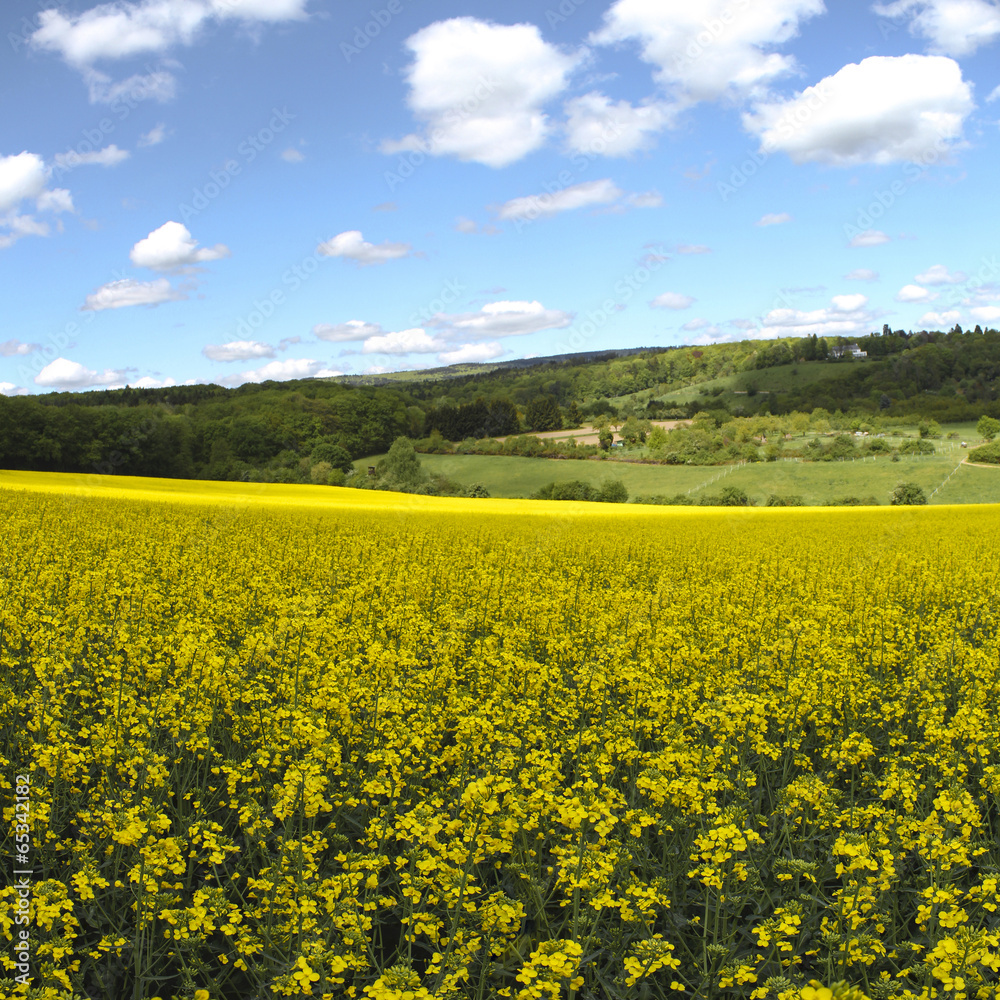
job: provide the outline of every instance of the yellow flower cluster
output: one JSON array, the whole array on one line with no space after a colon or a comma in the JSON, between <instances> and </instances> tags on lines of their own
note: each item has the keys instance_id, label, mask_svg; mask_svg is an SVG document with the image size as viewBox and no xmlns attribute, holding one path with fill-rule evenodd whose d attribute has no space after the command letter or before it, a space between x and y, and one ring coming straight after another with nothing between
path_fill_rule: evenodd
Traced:
<instances>
[{"instance_id":1,"label":"yellow flower cluster","mask_svg":"<svg viewBox=\"0 0 1000 1000\"><path fill-rule=\"evenodd\" d=\"M145 482L67 491L56 477L17 476L0 493L0 764L5 830L14 830L14 780L30 774L30 995L48 998L142 996L170 1000L296 997L408 1000L504 997L521 1000L653 997L974 1000L1000 998L1000 731L995 724L1000 613L995 596L1000 517L992 508L715 510L418 498L343 490ZM20 931L17 888L0 888L0 999L29 996L14 957Z\"/></svg>"}]
</instances>

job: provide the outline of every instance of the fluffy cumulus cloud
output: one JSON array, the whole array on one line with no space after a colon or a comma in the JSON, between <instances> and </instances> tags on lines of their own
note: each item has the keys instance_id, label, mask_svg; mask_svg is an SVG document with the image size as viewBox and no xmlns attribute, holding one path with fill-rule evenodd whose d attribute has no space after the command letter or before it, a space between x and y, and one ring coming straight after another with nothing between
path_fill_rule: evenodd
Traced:
<instances>
[{"instance_id":1,"label":"fluffy cumulus cloud","mask_svg":"<svg viewBox=\"0 0 1000 1000\"><path fill-rule=\"evenodd\" d=\"M569 152L614 157L624 157L651 147L655 135L674 122L674 113L665 103L653 101L635 107L625 100L615 102L599 92L591 92L566 103L565 144Z\"/></svg>"},{"instance_id":2,"label":"fluffy cumulus cloud","mask_svg":"<svg viewBox=\"0 0 1000 1000\"><path fill-rule=\"evenodd\" d=\"M27 388L5 381L0 381L0 394L7 396L16 396L29 394Z\"/></svg>"},{"instance_id":3,"label":"fluffy cumulus cloud","mask_svg":"<svg viewBox=\"0 0 1000 1000\"><path fill-rule=\"evenodd\" d=\"M188 270L196 265L230 256L230 250L222 243L210 248L198 248L198 243L183 224L169 221L135 244L129 254L133 265L163 272L178 272Z\"/></svg>"},{"instance_id":4,"label":"fluffy cumulus cloud","mask_svg":"<svg viewBox=\"0 0 1000 1000\"><path fill-rule=\"evenodd\" d=\"M650 303L651 307L678 310L688 309L696 300L693 297L674 292L665 292L655 297Z\"/></svg>"},{"instance_id":5,"label":"fluffy cumulus cloud","mask_svg":"<svg viewBox=\"0 0 1000 1000\"><path fill-rule=\"evenodd\" d=\"M187 297L182 291L173 287L167 278L162 278L147 282L141 282L134 279L120 279L109 283L101 287L87 297L81 309L85 311L100 311L138 305L156 305L166 302L184 299Z\"/></svg>"},{"instance_id":6,"label":"fluffy cumulus cloud","mask_svg":"<svg viewBox=\"0 0 1000 1000\"><path fill-rule=\"evenodd\" d=\"M49 224L34 217L33 210L55 214L74 211L71 193L63 188L47 189L49 174L42 156L24 151L18 154L6 156L0 155L0 249L8 247L24 236L48 236Z\"/></svg>"},{"instance_id":7,"label":"fluffy cumulus cloud","mask_svg":"<svg viewBox=\"0 0 1000 1000\"><path fill-rule=\"evenodd\" d=\"M890 242L890 237L884 232L877 230L865 230L852 237L848 246L855 248L864 248L878 246Z\"/></svg>"},{"instance_id":8,"label":"fluffy cumulus cloud","mask_svg":"<svg viewBox=\"0 0 1000 1000\"><path fill-rule=\"evenodd\" d=\"M968 276L962 271L950 272L945 265L936 264L932 266L925 272L916 276L916 281L924 285L962 284L968 280Z\"/></svg>"},{"instance_id":9,"label":"fluffy cumulus cloud","mask_svg":"<svg viewBox=\"0 0 1000 1000\"><path fill-rule=\"evenodd\" d=\"M1000 307L996 306L984 306L973 308L969 310L974 319L982 323L997 323L1000 319Z\"/></svg>"},{"instance_id":10,"label":"fluffy cumulus cloud","mask_svg":"<svg viewBox=\"0 0 1000 1000\"><path fill-rule=\"evenodd\" d=\"M36 384L43 387L62 390L84 389L93 387L118 385L125 381L126 373L121 370L112 370L106 369L102 372L92 371L80 363L59 357L44 367L34 379Z\"/></svg>"},{"instance_id":11,"label":"fluffy cumulus cloud","mask_svg":"<svg viewBox=\"0 0 1000 1000\"><path fill-rule=\"evenodd\" d=\"M911 33L927 38L930 51L958 57L968 55L1000 37L1000 6L990 0L897 0L891 3L876 3L873 8L876 14L894 20L908 20Z\"/></svg>"},{"instance_id":12,"label":"fluffy cumulus cloud","mask_svg":"<svg viewBox=\"0 0 1000 1000\"><path fill-rule=\"evenodd\" d=\"M772 51L798 34L800 23L825 11L823 0L769 0L765 3L733 3L729 0L689 0L683 3L666 3L661 0L617 0L606 13L603 26L591 38L595 44L639 43L643 59L654 66L657 80L678 103L685 104L728 96L739 97L754 92L796 69L794 58Z\"/></svg>"},{"instance_id":13,"label":"fluffy cumulus cloud","mask_svg":"<svg viewBox=\"0 0 1000 1000\"><path fill-rule=\"evenodd\" d=\"M957 310L950 310L942 312L927 312L920 318L919 322L924 328L929 330L940 329L951 329L961 318L961 313Z\"/></svg>"},{"instance_id":14,"label":"fluffy cumulus cloud","mask_svg":"<svg viewBox=\"0 0 1000 1000\"><path fill-rule=\"evenodd\" d=\"M932 293L926 288L913 284L907 284L901 288L895 297L896 301L902 303L912 303L927 302L937 298L936 293Z\"/></svg>"},{"instance_id":15,"label":"fluffy cumulus cloud","mask_svg":"<svg viewBox=\"0 0 1000 1000\"><path fill-rule=\"evenodd\" d=\"M365 340L362 350L365 354L378 354L401 355L413 353L434 353L443 350L447 344L442 338L430 336L423 328L413 328L370 337Z\"/></svg>"},{"instance_id":16,"label":"fluffy cumulus cloud","mask_svg":"<svg viewBox=\"0 0 1000 1000\"><path fill-rule=\"evenodd\" d=\"M806 311L789 308L780 308L769 311L756 324L758 338L773 339L779 337L801 337L815 334L819 336L856 336L869 332L875 316L867 307L869 299L861 293L833 296L829 307Z\"/></svg>"},{"instance_id":17,"label":"fluffy cumulus cloud","mask_svg":"<svg viewBox=\"0 0 1000 1000\"><path fill-rule=\"evenodd\" d=\"M260 358L272 358L276 355L274 348L267 344L256 341L232 341L221 345L208 345L202 350L203 355L211 360L222 361L239 361Z\"/></svg>"},{"instance_id":18,"label":"fluffy cumulus cloud","mask_svg":"<svg viewBox=\"0 0 1000 1000\"><path fill-rule=\"evenodd\" d=\"M860 268L853 270L844 276L845 280L852 280L869 282L873 282L879 280L879 272L870 269Z\"/></svg>"},{"instance_id":19,"label":"fluffy cumulus cloud","mask_svg":"<svg viewBox=\"0 0 1000 1000\"><path fill-rule=\"evenodd\" d=\"M473 363L479 363L492 360L504 354L504 347L497 341L477 344L467 344L450 351L443 352L438 355L438 360L446 364Z\"/></svg>"},{"instance_id":20,"label":"fluffy cumulus cloud","mask_svg":"<svg viewBox=\"0 0 1000 1000\"><path fill-rule=\"evenodd\" d=\"M313 359L290 359L282 361L273 361L257 369L248 370L222 380L224 384L236 385L248 382L281 381L318 377L324 378L335 377L344 373L326 367L324 362Z\"/></svg>"},{"instance_id":21,"label":"fluffy cumulus cloud","mask_svg":"<svg viewBox=\"0 0 1000 1000\"><path fill-rule=\"evenodd\" d=\"M356 261L359 266L369 266L383 264L391 260L410 256L412 249L411 245L404 243L395 243L387 241L377 245L364 240L361 231L345 231L318 246L317 250L322 256L338 257Z\"/></svg>"},{"instance_id":22,"label":"fluffy cumulus cloud","mask_svg":"<svg viewBox=\"0 0 1000 1000\"><path fill-rule=\"evenodd\" d=\"M742 117L746 129L760 138L762 151L785 151L795 163L815 162L841 166L927 160L928 156L938 156L962 137L963 123L973 108L972 94L957 63L946 57L909 54L897 57L873 56L849 65L788 100L764 101Z\"/></svg>"},{"instance_id":23,"label":"fluffy cumulus cloud","mask_svg":"<svg viewBox=\"0 0 1000 1000\"><path fill-rule=\"evenodd\" d=\"M38 15L39 26L30 39L37 49L56 53L73 65L84 67L101 60L112 60L165 52L174 46L191 44L206 23L213 20L278 21L304 17L306 0L142 0L142 2L118 2L101 4L79 13L56 8L45 10Z\"/></svg>"},{"instance_id":24,"label":"fluffy cumulus cloud","mask_svg":"<svg viewBox=\"0 0 1000 1000\"><path fill-rule=\"evenodd\" d=\"M566 328L572 321L571 314L559 310L547 309L539 301L499 301L484 305L479 312L458 314L436 314L428 323L454 339L488 340L505 337L526 335L549 329Z\"/></svg>"},{"instance_id":25,"label":"fluffy cumulus cloud","mask_svg":"<svg viewBox=\"0 0 1000 1000\"><path fill-rule=\"evenodd\" d=\"M424 127L422 131L383 144L384 153L416 152L454 158L500 168L518 160L544 144L552 128L543 107L565 89L568 76L581 57L568 55L543 40L537 26L530 24L499 25L468 16L436 22L413 34L406 43L414 58L407 71L409 108Z\"/></svg>"},{"instance_id":26,"label":"fluffy cumulus cloud","mask_svg":"<svg viewBox=\"0 0 1000 1000\"><path fill-rule=\"evenodd\" d=\"M373 336L381 335L383 331L380 325L358 320L349 320L339 324L317 324L312 329L312 333L318 339L329 342L344 342L361 341Z\"/></svg>"}]
</instances>

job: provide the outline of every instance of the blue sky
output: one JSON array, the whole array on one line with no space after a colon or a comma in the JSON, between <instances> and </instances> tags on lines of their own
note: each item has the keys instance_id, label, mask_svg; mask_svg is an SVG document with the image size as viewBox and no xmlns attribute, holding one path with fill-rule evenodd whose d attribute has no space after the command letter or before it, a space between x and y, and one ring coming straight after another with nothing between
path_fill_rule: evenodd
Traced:
<instances>
[{"instance_id":1,"label":"blue sky","mask_svg":"<svg viewBox=\"0 0 1000 1000\"><path fill-rule=\"evenodd\" d=\"M810 0L547 0L466 5L440 0L160 0L59 6L17 0L4 6L0 151L0 277L6 330L0 331L0 390L9 394L123 385L226 384L564 353L569 351L808 335L858 336L888 325L909 330L1000 325L1000 252L996 166L1000 152L1000 6L993 0L900 0L886 3Z\"/></svg>"}]
</instances>

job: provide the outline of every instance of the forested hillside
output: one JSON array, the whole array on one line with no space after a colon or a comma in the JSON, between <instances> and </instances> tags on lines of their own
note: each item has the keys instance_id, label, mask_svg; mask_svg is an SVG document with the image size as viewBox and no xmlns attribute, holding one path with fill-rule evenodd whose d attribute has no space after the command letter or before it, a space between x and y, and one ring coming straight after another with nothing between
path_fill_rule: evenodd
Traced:
<instances>
[{"instance_id":1,"label":"forested hillside","mask_svg":"<svg viewBox=\"0 0 1000 1000\"><path fill-rule=\"evenodd\" d=\"M812 338L734 343L553 360L442 379L359 386L336 380L251 383L235 389L206 385L51 394L0 399L0 466L10 469L115 473L172 477L303 481L318 462L347 469L351 459L384 453L395 438L437 436L450 441L570 428L597 416L686 417L700 411L784 414L821 407L831 412L895 415L920 414L944 423L1000 414L1000 333L977 329L971 332L909 334L887 330L852 343L868 357L857 360L832 358L843 342ZM726 398L718 380L745 372L759 373L762 384L770 376L781 389ZM669 394L685 388L691 395L682 405L670 401Z\"/></svg>"}]
</instances>

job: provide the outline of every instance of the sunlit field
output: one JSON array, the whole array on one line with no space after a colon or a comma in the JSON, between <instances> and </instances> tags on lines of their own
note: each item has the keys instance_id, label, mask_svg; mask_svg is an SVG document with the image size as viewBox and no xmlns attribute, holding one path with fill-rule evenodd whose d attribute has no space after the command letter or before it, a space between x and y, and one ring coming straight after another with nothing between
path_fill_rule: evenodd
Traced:
<instances>
[{"instance_id":1,"label":"sunlit field","mask_svg":"<svg viewBox=\"0 0 1000 1000\"><path fill-rule=\"evenodd\" d=\"M0 711L5 853L19 875L2 890L3 996L236 1000L271 997L484 998L990 998L1000 996L1000 733L997 728L1000 511L990 506L856 509L718 509L427 498L356 490L2 473L0 477Z\"/></svg>"}]
</instances>

